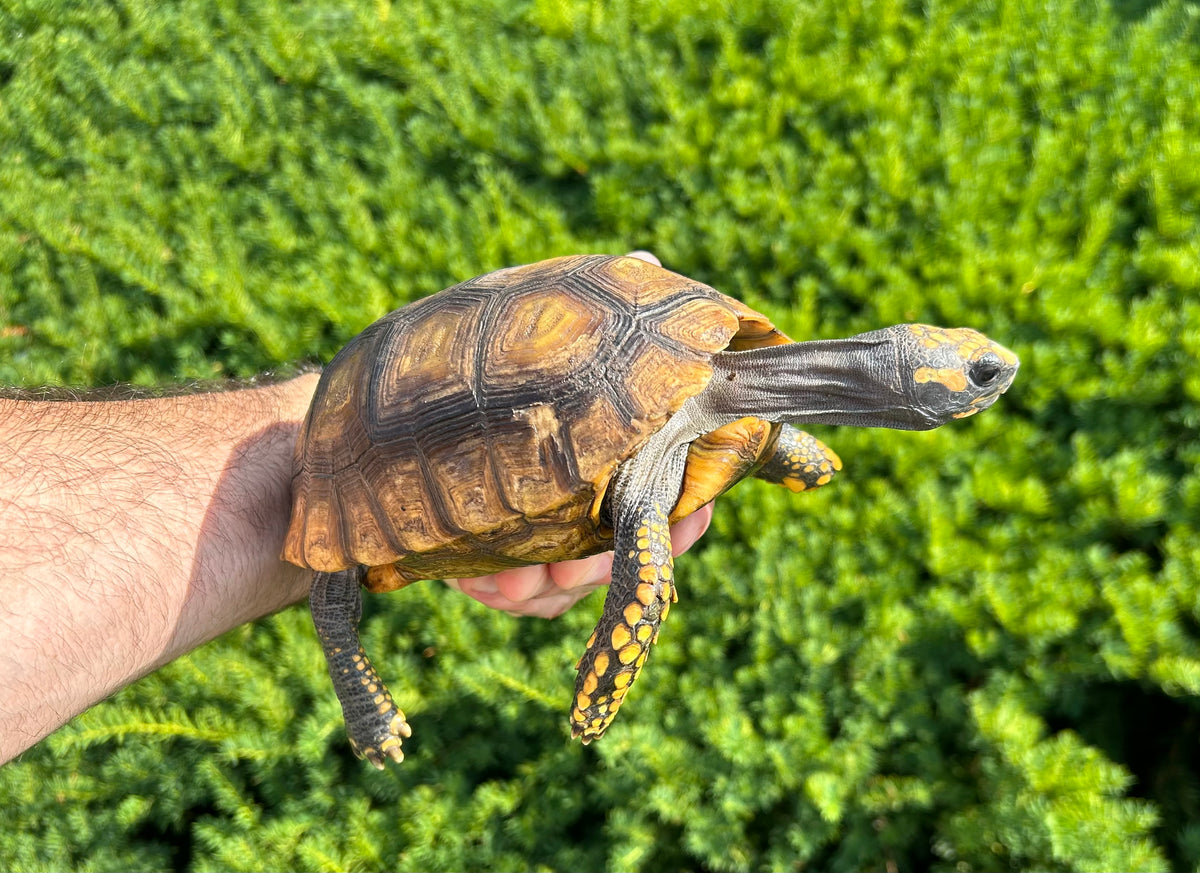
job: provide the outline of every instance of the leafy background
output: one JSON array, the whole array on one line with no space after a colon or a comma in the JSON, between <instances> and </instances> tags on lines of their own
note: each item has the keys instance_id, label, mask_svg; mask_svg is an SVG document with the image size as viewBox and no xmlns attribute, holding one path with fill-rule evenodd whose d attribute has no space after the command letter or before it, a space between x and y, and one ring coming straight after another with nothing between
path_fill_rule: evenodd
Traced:
<instances>
[{"instance_id":1,"label":"leafy background","mask_svg":"<svg viewBox=\"0 0 1200 873\"><path fill-rule=\"evenodd\" d=\"M797 497L748 481L720 502L712 531L679 563L682 599L622 720L590 748L568 742L564 725L573 665L600 604L598 595L555 623L498 616L433 583L370 601L364 633L416 728L407 763L382 775L350 756L314 636L302 607L235 631L96 707L0 772L2 869L1194 870L1200 867L1200 601L1197 596L1200 438L1200 23L1194 2L795 0L758 4L697 0L413 0L409 2L5 2L0 8L0 381L19 385L153 383L249 374L295 360L326 359L367 323L397 305L486 270L563 253L651 248L671 267L747 300L799 338L845 335L905 319L978 326L1022 355L1018 385L988 414L927 434L824 429L848 468L828 489Z\"/></svg>"}]
</instances>

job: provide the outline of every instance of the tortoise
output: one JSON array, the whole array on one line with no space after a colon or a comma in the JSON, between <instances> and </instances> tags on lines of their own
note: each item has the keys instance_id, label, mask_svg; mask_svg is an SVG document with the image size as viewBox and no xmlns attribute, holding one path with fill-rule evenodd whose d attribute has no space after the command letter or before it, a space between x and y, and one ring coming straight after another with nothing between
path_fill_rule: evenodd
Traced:
<instances>
[{"instance_id":1,"label":"tortoise","mask_svg":"<svg viewBox=\"0 0 1200 873\"><path fill-rule=\"evenodd\" d=\"M1018 368L1017 356L973 330L901 324L837 340L791 342L766 316L704 284L636 258L597 255L560 258L491 272L400 308L376 322L347 344L324 370L297 440L293 478L293 507L282 558L316 571L309 604L355 754L382 769L385 757L402 762L401 743L412 730L358 642L362 589L391 592L419 579L477 576L516 566L565 560L613 548L612 579L600 618L579 662L569 728L586 743L604 734L645 662L676 595L669 526L751 474L799 491L825 484L842 464L834 452L793 424L808 423L924 430L986 410L1010 385Z\"/></svg>"}]
</instances>

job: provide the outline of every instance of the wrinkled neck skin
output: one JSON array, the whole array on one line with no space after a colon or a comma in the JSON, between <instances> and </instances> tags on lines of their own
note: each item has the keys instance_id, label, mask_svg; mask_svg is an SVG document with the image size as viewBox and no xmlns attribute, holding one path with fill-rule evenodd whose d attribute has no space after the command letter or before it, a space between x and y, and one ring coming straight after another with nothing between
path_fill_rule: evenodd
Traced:
<instances>
[{"instance_id":1,"label":"wrinkled neck skin","mask_svg":"<svg viewBox=\"0 0 1200 873\"><path fill-rule=\"evenodd\" d=\"M690 401L694 409L681 411L708 431L743 416L753 416L781 423L841 425L917 430L931 429L943 422L915 403L903 373L912 367L904 358L904 346L899 342L897 328L884 328L845 339L824 340L772 346L741 352L724 352L713 356L714 375L706 389Z\"/></svg>"},{"instance_id":2,"label":"wrinkled neck skin","mask_svg":"<svg viewBox=\"0 0 1200 873\"><path fill-rule=\"evenodd\" d=\"M941 422L923 412L906 389L907 382L901 375L906 366L894 328L885 328L845 339L814 341L767 347L745 352L726 352L714 356L715 373L707 389L699 396L697 405L721 417L751 415L780 423L840 425L918 430L934 428Z\"/></svg>"},{"instance_id":3,"label":"wrinkled neck skin","mask_svg":"<svg viewBox=\"0 0 1200 873\"><path fill-rule=\"evenodd\" d=\"M848 338L785 344L738 352L723 352L713 356L714 375L703 392L689 399L639 452L623 477L634 492L649 488L667 467L680 467L674 460L680 447L739 418L751 416L779 423L845 425L913 430L931 429L942 423L914 404L901 375L906 362L894 328L885 328Z\"/></svg>"}]
</instances>

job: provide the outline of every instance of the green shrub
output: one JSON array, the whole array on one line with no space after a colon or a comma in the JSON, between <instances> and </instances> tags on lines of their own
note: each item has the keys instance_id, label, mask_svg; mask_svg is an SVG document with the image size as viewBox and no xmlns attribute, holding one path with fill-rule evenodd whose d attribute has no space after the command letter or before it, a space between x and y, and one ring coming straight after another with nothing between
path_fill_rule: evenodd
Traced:
<instances>
[{"instance_id":1,"label":"green shrub","mask_svg":"<svg viewBox=\"0 0 1200 873\"><path fill-rule=\"evenodd\" d=\"M1194 3L786 1L767 4L553 0L414 3L61 3L9 0L0 22L0 381L24 384L156 383L252 373L298 359L325 360L368 322L400 304L485 270L562 253L652 248L669 266L748 300L798 338L843 335L907 319L978 326L1022 355L1017 386L988 414L929 434L826 429L848 468L830 488L797 498L751 481L721 500L712 532L678 564L682 595L631 704L603 741L584 749L565 738L572 666L600 606L597 596L555 623L498 616L431 582L369 603L364 635L416 728L408 762L381 775L351 757L306 612L297 608L228 635L98 706L0 772L7 826L0 835L0 869L75 869L1188 870L1200 867L1200 587L1200 368L1200 24Z\"/></svg>"}]
</instances>

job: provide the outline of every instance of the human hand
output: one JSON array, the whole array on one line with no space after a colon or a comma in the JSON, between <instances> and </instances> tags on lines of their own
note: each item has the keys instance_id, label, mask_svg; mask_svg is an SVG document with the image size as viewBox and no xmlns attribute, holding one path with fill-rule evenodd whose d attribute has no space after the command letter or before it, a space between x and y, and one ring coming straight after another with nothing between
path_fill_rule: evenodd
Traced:
<instances>
[{"instance_id":1,"label":"human hand","mask_svg":"<svg viewBox=\"0 0 1200 873\"><path fill-rule=\"evenodd\" d=\"M464 579L446 579L446 584L490 607L506 611L513 615L553 618L562 614L592 591L610 583L613 556L611 551L584 558L504 570L496 574ZM713 509L711 503L678 522L671 528L672 550L676 557L687 550L705 532L711 521Z\"/></svg>"}]
</instances>

